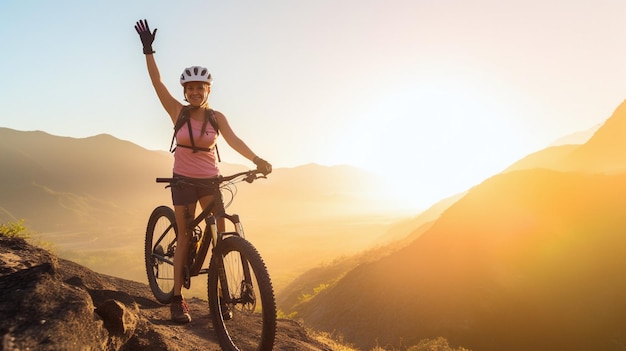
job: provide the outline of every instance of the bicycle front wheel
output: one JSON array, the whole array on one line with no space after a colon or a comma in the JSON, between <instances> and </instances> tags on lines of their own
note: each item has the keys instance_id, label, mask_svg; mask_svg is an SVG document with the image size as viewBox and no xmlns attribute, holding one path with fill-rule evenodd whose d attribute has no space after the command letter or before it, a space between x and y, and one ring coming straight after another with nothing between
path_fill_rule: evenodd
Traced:
<instances>
[{"instance_id":1,"label":"bicycle front wheel","mask_svg":"<svg viewBox=\"0 0 626 351\"><path fill-rule=\"evenodd\" d=\"M170 207L164 206L160 206L153 211L149 219L146 232L145 243L145 261L148 280L151 290L156 299L161 303L166 304L170 303L173 295L174 277L174 269L173 262L176 245L176 225L174 212Z\"/></svg>"},{"instance_id":2,"label":"bicycle front wheel","mask_svg":"<svg viewBox=\"0 0 626 351\"><path fill-rule=\"evenodd\" d=\"M233 236L221 240L213 253L209 267L208 282L208 299L213 323L221 348L227 351L239 350L244 351L267 351L272 350L276 332L276 307L272 285L266 266L258 252L249 242L240 237Z\"/></svg>"}]
</instances>

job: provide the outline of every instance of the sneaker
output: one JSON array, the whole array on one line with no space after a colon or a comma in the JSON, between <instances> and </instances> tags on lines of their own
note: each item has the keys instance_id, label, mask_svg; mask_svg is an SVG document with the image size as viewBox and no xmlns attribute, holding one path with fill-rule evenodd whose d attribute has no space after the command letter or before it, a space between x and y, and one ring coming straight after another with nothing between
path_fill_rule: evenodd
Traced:
<instances>
[{"instance_id":1,"label":"sneaker","mask_svg":"<svg viewBox=\"0 0 626 351\"><path fill-rule=\"evenodd\" d=\"M178 295L173 297L170 305L171 315L171 320L180 323L187 323L191 322L191 318L189 312L189 308L187 304L182 295Z\"/></svg>"}]
</instances>

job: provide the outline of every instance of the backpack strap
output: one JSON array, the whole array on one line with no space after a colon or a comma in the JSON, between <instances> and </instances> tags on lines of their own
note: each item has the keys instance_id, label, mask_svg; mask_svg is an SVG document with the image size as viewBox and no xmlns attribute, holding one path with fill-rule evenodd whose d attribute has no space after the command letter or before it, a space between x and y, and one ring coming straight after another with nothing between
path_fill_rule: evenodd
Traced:
<instances>
[{"instance_id":1,"label":"backpack strap","mask_svg":"<svg viewBox=\"0 0 626 351\"><path fill-rule=\"evenodd\" d=\"M174 152L177 147L191 148L195 154L199 150L209 152L214 148L217 154L218 162L222 162L218 151L217 144L212 148L197 147L194 141L190 120L189 110L193 108L188 105L182 108L174 127L174 131L170 147L170 152ZM174 143L177 132L180 130L185 123L188 124L191 146L177 144L174 148ZM219 136L219 127L213 109L206 109L205 111L202 131L206 130L206 124L210 123L213 128Z\"/></svg>"},{"instance_id":2,"label":"backpack strap","mask_svg":"<svg viewBox=\"0 0 626 351\"><path fill-rule=\"evenodd\" d=\"M188 131L190 137L191 147L192 151L193 149L193 153L195 153L199 150L198 149L195 145L193 134L192 125L191 127L190 117L187 121Z\"/></svg>"},{"instance_id":3,"label":"backpack strap","mask_svg":"<svg viewBox=\"0 0 626 351\"><path fill-rule=\"evenodd\" d=\"M219 136L220 131L219 130L219 126L215 114L214 110L210 109L206 109L208 110L205 110L205 121L209 120L208 121Z\"/></svg>"},{"instance_id":4,"label":"backpack strap","mask_svg":"<svg viewBox=\"0 0 626 351\"><path fill-rule=\"evenodd\" d=\"M170 152L174 152L176 148L174 145L175 138L178 131L185 124L189 118L189 114L186 112L189 110L188 106L183 106L176 121L174 128L174 132L172 138L170 148Z\"/></svg>"},{"instance_id":5,"label":"backpack strap","mask_svg":"<svg viewBox=\"0 0 626 351\"><path fill-rule=\"evenodd\" d=\"M208 109L206 110L205 111L205 124L207 120L208 120L211 125L218 135L219 135L219 127L215 113L213 109ZM217 143L214 146L216 153L218 162L221 162L221 159L218 148Z\"/></svg>"}]
</instances>

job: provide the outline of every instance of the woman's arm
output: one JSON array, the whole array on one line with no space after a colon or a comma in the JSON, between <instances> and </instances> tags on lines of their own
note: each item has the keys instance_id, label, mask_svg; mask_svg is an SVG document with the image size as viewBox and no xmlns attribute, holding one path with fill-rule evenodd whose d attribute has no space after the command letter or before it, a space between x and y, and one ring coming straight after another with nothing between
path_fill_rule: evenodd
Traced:
<instances>
[{"instance_id":1,"label":"woman's arm","mask_svg":"<svg viewBox=\"0 0 626 351\"><path fill-rule=\"evenodd\" d=\"M215 111L215 115L217 120L220 132L230 147L246 158L252 161L257 156L234 132L230 126L225 116L221 112Z\"/></svg>"},{"instance_id":2,"label":"woman's arm","mask_svg":"<svg viewBox=\"0 0 626 351\"><path fill-rule=\"evenodd\" d=\"M154 58L154 52L152 45L156 36L157 29L155 28L153 32L151 32L147 21L146 19L137 21L135 28L139 36L143 46L143 52L146 57L146 61L149 74L151 81L160 100L162 105L170 116L175 124L183 105L175 99L169 92L161 80L160 74Z\"/></svg>"},{"instance_id":3,"label":"woman's arm","mask_svg":"<svg viewBox=\"0 0 626 351\"><path fill-rule=\"evenodd\" d=\"M169 115L174 123L175 123L183 106L181 103L172 96L163 83L153 54L146 54L146 62L150 78L153 86L162 105Z\"/></svg>"},{"instance_id":4,"label":"woman's arm","mask_svg":"<svg viewBox=\"0 0 626 351\"><path fill-rule=\"evenodd\" d=\"M219 130L226 141L232 148L243 156L252 161L257 167L257 169L266 175L272 172L272 165L259 157L236 135L230 126L226 118L222 113L215 111L215 115L218 123Z\"/></svg>"}]
</instances>

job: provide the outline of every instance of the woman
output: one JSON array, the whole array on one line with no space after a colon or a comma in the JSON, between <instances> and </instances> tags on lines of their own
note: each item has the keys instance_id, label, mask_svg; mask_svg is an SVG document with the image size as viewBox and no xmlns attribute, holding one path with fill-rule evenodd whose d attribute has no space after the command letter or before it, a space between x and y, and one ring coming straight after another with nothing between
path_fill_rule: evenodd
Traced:
<instances>
[{"instance_id":1,"label":"woman","mask_svg":"<svg viewBox=\"0 0 626 351\"><path fill-rule=\"evenodd\" d=\"M232 130L226 118L222 113L210 109L208 99L211 90L212 76L205 67L193 66L185 69L181 75L180 82L183 87L185 99L190 105L184 105L174 98L163 84L154 58L152 46L157 30L151 33L146 19L136 22L135 28L141 39L150 78L160 101L175 125L184 119L185 126L179 128L175 134L177 145L174 154L173 177L184 177L196 179L203 179L217 177L219 173L215 155L215 144L219 131L230 146L239 153L256 164L258 169L266 175L273 170L270 164L256 155ZM182 295L185 259L188 255L190 234L186 232L186 220L195 213L197 201L205 209L214 199L218 202L217 206L223 206L219 188L197 187L190 186L185 188L172 187L172 197L178 231L178 244L174 257L174 295L171 305L171 320L181 323L189 323L191 319L188 307ZM207 123L212 117L213 123Z\"/></svg>"}]
</instances>

